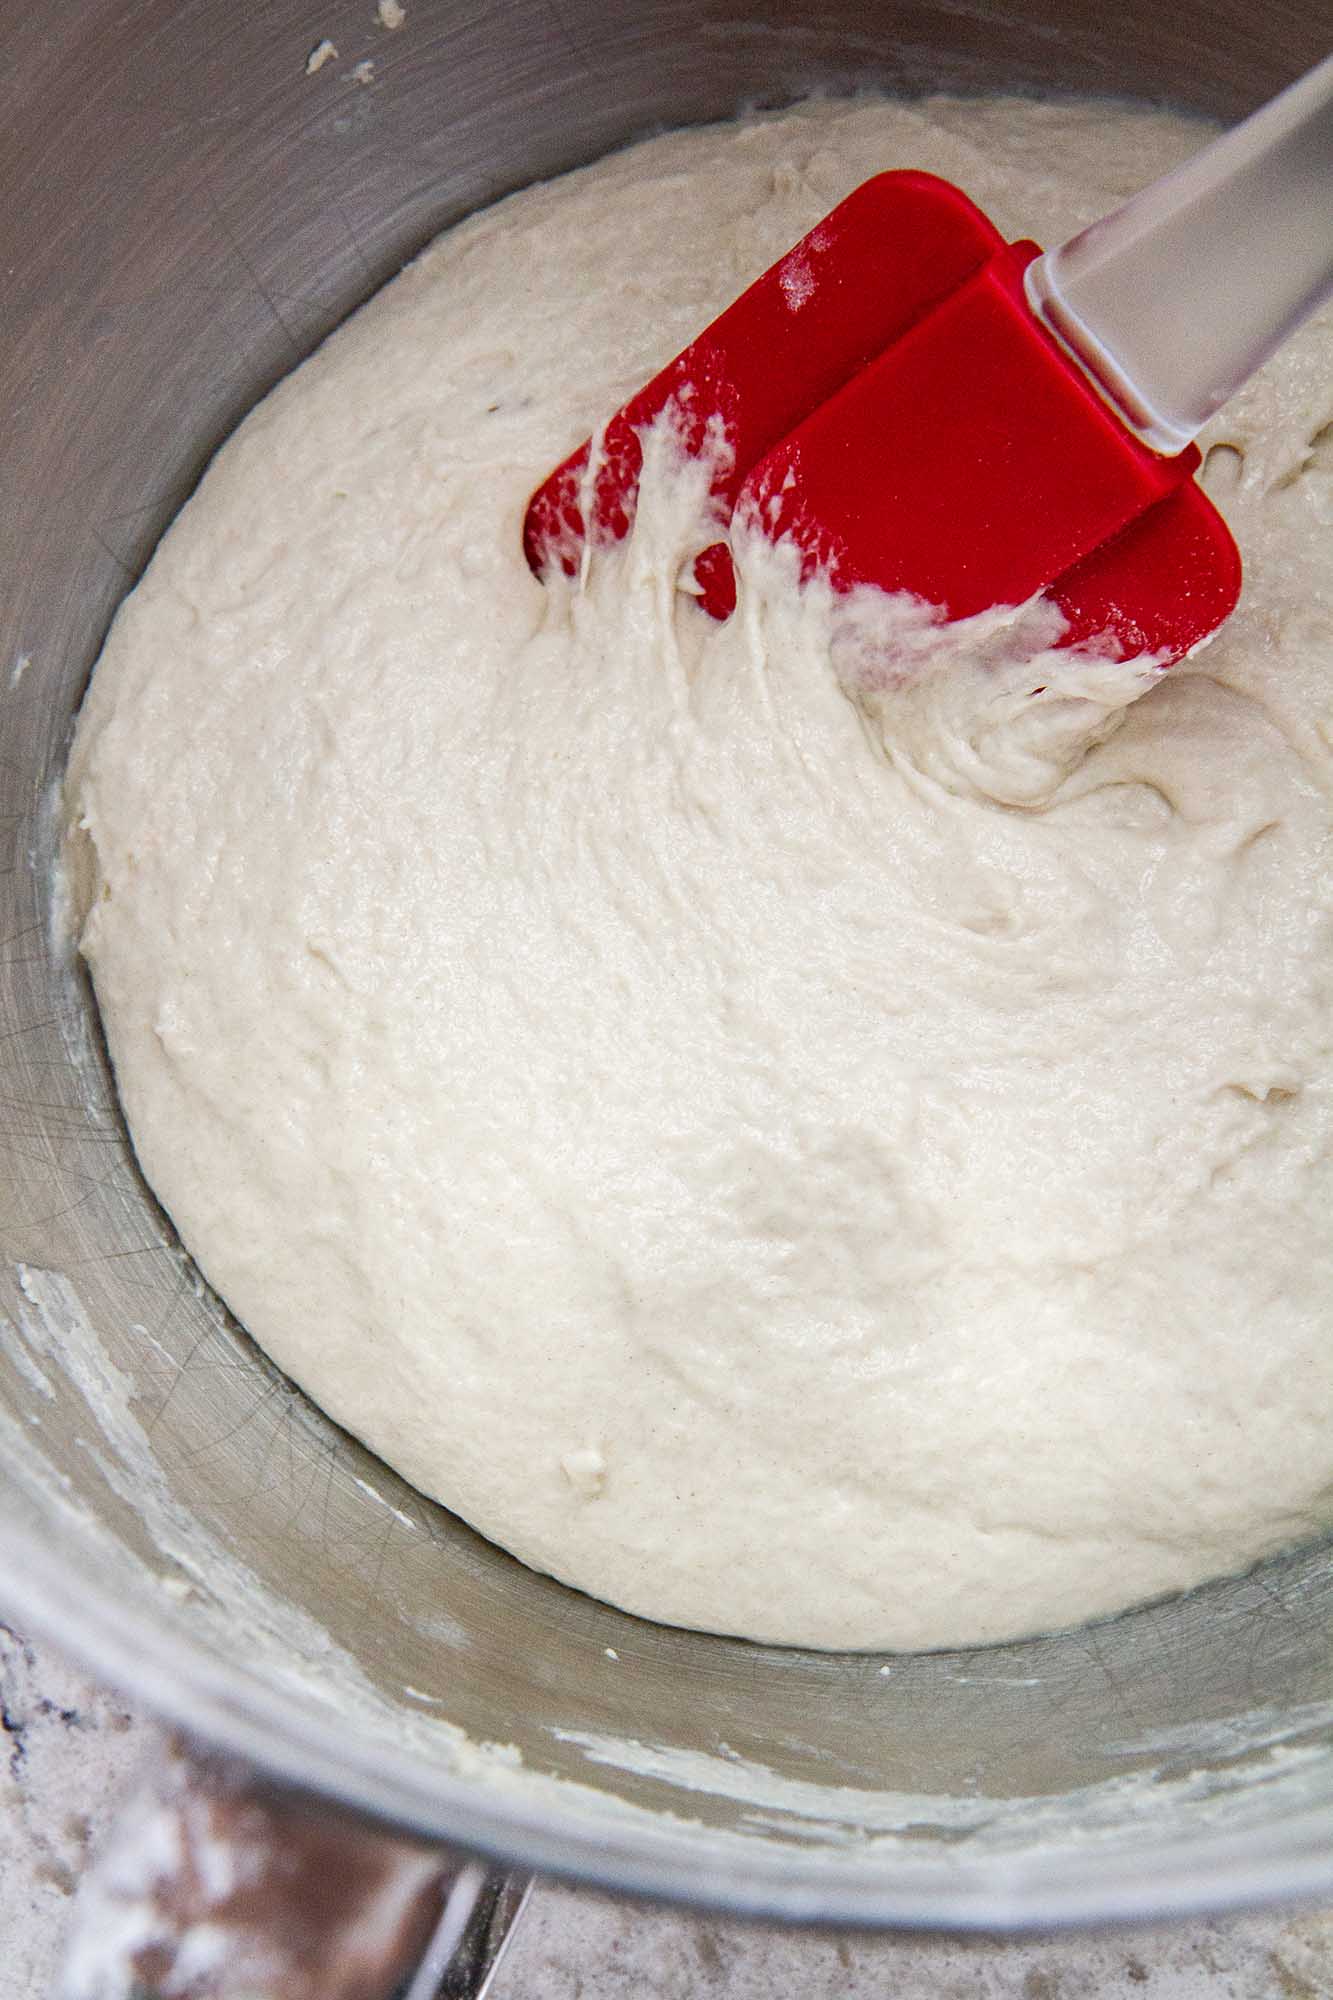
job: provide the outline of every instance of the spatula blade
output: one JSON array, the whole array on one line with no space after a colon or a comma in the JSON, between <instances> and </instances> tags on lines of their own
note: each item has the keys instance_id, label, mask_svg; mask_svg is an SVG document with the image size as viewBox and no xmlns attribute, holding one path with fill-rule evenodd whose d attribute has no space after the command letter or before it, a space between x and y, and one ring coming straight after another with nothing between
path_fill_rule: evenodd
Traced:
<instances>
[{"instance_id":1,"label":"spatula blade","mask_svg":"<svg viewBox=\"0 0 1333 2000\"><path fill-rule=\"evenodd\" d=\"M738 505L773 538L788 538L841 589L863 584L912 592L956 618L1046 592L1066 614L1066 644L1100 644L1123 655L1149 653L1166 666L1203 642L1231 612L1240 588L1239 558L1226 526L1193 480L1197 451L1163 458L1138 441L1026 306L1021 277L1037 246L1009 245L961 191L930 175L891 172L866 181L613 416L602 435L577 449L532 496L523 545L534 571L577 573L584 545L605 546L630 532L642 466L641 433L670 406L684 450L699 453L719 426L730 449L716 458L710 492L721 526ZM702 607L722 619L735 607L735 576L726 543L718 541L694 565Z\"/></svg>"},{"instance_id":2,"label":"spatula blade","mask_svg":"<svg viewBox=\"0 0 1333 2000\"><path fill-rule=\"evenodd\" d=\"M596 470L590 474L592 439L574 451L532 495L524 525L524 544L529 563L538 575L555 565L574 576L585 539L597 547L623 538L632 520L642 463L639 434L671 404L685 448L701 450L711 422L721 422L730 450L712 485L723 523L744 480L762 455L937 303L957 288L1004 243L1000 233L958 188L929 174L895 170L864 182L747 290L609 420L598 442Z\"/></svg>"}]
</instances>

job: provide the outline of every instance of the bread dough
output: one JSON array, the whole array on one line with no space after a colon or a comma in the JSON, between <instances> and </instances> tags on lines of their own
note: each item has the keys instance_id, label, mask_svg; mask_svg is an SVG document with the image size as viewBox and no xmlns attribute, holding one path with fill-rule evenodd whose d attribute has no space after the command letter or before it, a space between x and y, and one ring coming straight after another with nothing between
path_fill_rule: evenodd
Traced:
<instances>
[{"instance_id":1,"label":"bread dough","mask_svg":"<svg viewBox=\"0 0 1333 2000\"><path fill-rule=\"evenodd\" d=\"M800 592L773 551L743 548L741 611L718 628L676 587L705 538L696 474L656 435L636 536L574 586L542 587L524 568L519 523L537 480L740 289L872 171L918 165L957 180L1008 233L1056 240L1192 150L1207 134L1184 119L1110 105L937 101L830 105L664 137L507 201L447 234L279 387L221 451L114 624L80 721L69 780L70 862L118 1082L143 1168L203 1269L263 1346L325 1409L414 1481L531 1565L650 1618L819 1648L913 1648L992 1640L1075 1622L1247 1565L1333 1517L1333 1071L1330 320L1308 328L1212 427L1205 482L1229 512L1248 564L1243 606L1214 646L1171 673L1041 652L1051 633L1030 610L943 631L911 602Z\"/></svg>"}]
</instances>

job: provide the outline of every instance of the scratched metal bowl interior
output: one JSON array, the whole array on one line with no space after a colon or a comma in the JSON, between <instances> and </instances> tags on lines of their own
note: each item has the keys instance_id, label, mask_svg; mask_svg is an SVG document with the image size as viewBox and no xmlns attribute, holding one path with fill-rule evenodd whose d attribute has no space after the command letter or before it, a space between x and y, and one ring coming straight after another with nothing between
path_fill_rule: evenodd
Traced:
<instances>
[{"instance_id":1,"label":"scratched metal bowl interior","mask_svg":"<svg viewBox=\"0 0 1333 2000\"><path fill-rule=\"evenodd\" d=\"M79 0L67 9L6 8L0 27L6 201L0 205L0 713L3 717L0 1021L0 1428L0 1604L191 1726L357 1806L542 1867L738 1909L878 1923L1022 1925L1333 1890L1333 1558L1310 1551L1094 1629L980 1652L883 1660L762 1648L643 1624L529 1572L410 1489L328 1421L262 1357L193 1270L136 1171L81 977L48 925L52 798L75 709L109 618L211 451L251 403L439 228L505 192L657 128L788 100L809 88L995 86L1133 94L1234 118L1322 55L1323 6L1289 4L1256 35L1249 0L1011 5L753 0L733 17L713 0L411 0L400 31L377 29L370 0L232 7L209 0ZM337 64L307 78L306 55L327 35Z\"/></svg>"}]
</instances>

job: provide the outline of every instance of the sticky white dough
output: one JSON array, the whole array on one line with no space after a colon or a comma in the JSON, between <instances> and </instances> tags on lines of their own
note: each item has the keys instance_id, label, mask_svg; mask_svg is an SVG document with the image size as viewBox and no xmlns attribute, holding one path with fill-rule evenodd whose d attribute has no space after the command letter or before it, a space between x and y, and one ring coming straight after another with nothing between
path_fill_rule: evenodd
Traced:
<instances>
[{"instance_id":1,"label":"sticky white dough","mask_svg":"<svg viewBox=\"0 0 1333 2000\"><path fill-rule=\"evenodd\" d=\"M502 204L446 235L273 394L221 452L114 625L80 723L67 794L83 935L138 1156L191 1251L260 1343L328 1411L420 1486L530 1564L647 1617L814 1647L911 1648L996 1639L1082 1620L1238 1568L1321 1529L1333 1515L1333 1007L1330 320L1309 328L1212 427L1205 481L1231 518L1248 566L1243 606L1213 646L1167 675L1042 651L1052 632L1030 613L943 632L903 602L834 606L763 549L742 550L741 610L717 627L676 587L700 538L696 478L657 449L634 540L571 588L530 577L518 535L526 498L547 469L856 183L886 166L921 166L958 181L1008 233L1054 241L1203 143L1203 127L1125 106L939 101L834 105L664 137Z\"/></svg>"}]
</instances>

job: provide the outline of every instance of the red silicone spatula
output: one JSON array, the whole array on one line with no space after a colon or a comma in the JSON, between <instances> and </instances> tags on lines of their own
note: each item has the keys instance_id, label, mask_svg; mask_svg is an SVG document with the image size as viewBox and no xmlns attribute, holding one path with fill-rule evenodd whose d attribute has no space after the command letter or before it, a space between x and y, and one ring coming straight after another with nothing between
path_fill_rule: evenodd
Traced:
<instances>
[{"instance_id":1,"label":"red silicone spatula","mask_svg":"<svg viewBox=\"0 0 1333 2000\"><path fill-rule=\"evenodd\" d=\"M1008 243L959 189L924 173L888 172L860 186L549 477L529 502L523 541L532 569L577 572L583 548L618 541L631 527L642 464L641 432L669 406L687 452L726 436L711 486L720 525L739 507L774 538L791 537L808 572L821 566L842 590L865 583L914 593L955 619L1045 592L1065 613L1065 638L1174 662L1213 632L1234 607L1240 583L1239 555L1222 520L1195 482L1194 432L1333 287L1333 56L1270 104L1106 219L1044 256L1033 242ZM694 573L703 607L721 619L735 607L735 575L723 541L700 555Z\"/></svg>"}]
</instances>

